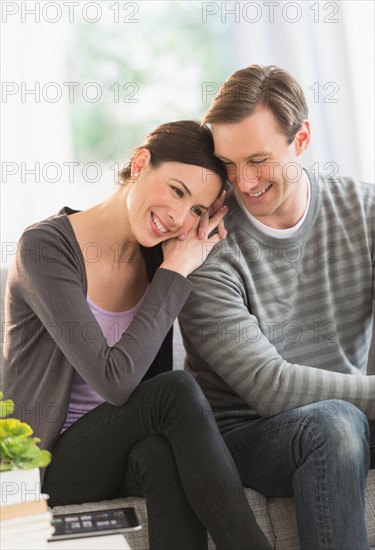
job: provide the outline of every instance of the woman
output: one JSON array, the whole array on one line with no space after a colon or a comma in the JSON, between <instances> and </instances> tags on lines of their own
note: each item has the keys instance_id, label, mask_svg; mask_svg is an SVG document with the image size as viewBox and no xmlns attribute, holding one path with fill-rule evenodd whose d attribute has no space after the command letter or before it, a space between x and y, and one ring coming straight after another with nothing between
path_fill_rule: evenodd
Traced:
<instances>
[{"instance_id":1,"label":"woman","mask_svg":"<svg viewBox=\"0 0 375 550\"><path fill-rule=\"evenodd\" d=\"M6 346L6 395L18 403L17 413L32 425L43 446L52 449L52 461L44 476L43 491L49 494L51 506L133 495L145 495L148 509L150 549L207 549L206 528L219 549L270 549L248 506L237 471L219 433L207 402L193 378L186 372L164 372L171 369L171 327L191 289L187 275L199 266L212 246L226 235L221 221L226 211L224 206L209 220L207 210L219 195L225 182L225 174L220 162L213 155L213 141L208 129L190 120L162 125L149 135L144 144L138 147L127 167L120 173L122 185L107 201L79 213L66 207L56 215L27 229L21 237L15 263L9 275L6 303L8 334ZM216 227L219 233L209 236ZM239 498L233 498L234 487Z\"/></svg>"}]
</instances>

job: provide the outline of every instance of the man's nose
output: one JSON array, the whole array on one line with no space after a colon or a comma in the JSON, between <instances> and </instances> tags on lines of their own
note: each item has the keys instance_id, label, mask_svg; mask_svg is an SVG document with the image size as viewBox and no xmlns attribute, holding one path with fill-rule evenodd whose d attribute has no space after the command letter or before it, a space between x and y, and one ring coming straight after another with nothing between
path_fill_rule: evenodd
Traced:
<instances>
[{"instance_id":1,"label":"man's nose","mask_svg":"<svg viewBox=\"0 0 375 550\"><path fill-rule=\"evenodd\" d=\"M236 172L235 184L239 191L244 192L249 192L258 185L261 176L261 172L257 166L252 166L247 164L243 164L238 166Z\"/></svg>"}]
</instances>

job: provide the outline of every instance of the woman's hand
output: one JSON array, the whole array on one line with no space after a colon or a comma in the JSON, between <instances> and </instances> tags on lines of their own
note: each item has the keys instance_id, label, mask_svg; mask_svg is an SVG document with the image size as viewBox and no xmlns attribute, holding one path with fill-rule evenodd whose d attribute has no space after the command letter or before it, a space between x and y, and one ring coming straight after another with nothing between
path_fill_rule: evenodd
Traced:
<instances>
[{"instance_id":1,"label":"woman's hand","mask_svg":"<svg viewBox=\"0 0 375 550\"><path fill-rule=\"evenodd\" d=\"M176 238L169 239L162 244L164 260L160 267L178 272L185 277L200 266L205 260L212 249L213 245L226 237L227 233L224 226L223 219L228 210L227 206L221 206L211 218L209 216L209 211L202 216L189 232L183 234ZM217 228L218 232L209 237L209 235ZM217 202L223 200L220 196L215 203L217 209Z\"/></svg>"}]
</instances>

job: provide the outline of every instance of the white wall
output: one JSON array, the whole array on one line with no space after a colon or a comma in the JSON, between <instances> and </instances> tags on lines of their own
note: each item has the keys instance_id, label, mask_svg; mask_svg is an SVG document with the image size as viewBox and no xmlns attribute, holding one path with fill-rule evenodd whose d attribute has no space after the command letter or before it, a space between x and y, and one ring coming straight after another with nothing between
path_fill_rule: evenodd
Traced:
<instances>
[{"instance_id":1,"label":"white wall","mask_svg":"<svg viewBox=\"0 0 375 550\"><path fill-rule=\"evenodd\" d=\"M257 2L263 16L255 22L249 22L257 13L250 9L253 2L219 2L201 3L202 25L209 25L213 18L221 18L219 26L230 25L232 30L228 48L233 50L233 71L253 63L280 65L290 71L302 85L308 100L313 131L312 143L305 160L307 166L317 162L320 169L327 167L329 171L335 163L342 174L349 174L372 182L374 177L374 3L370 1L353 1L338 2L313 2L275 2L275 19L271 22L266 2ZM41 99L38 103L28 95L22 99L21 92L2 98L2 169L1 200L2 264L10 263L11 255L4 254L18 239L23 229L30 224L52 214L65 204L78 208L86 208L104 199L114 190L114 172L108 166L102 166L102 177L96 182L86 181L95 177L94 171L89 171L85 182L83 164L75 168L75 181L69 181L69 168L63 164L74 161L69 103L63 100L53 103ZM3 12L2 37L2 69L3 87L22 86L22 82L31 83L65 82L67 78L66 57L74 24L63 19L54 24L42 20L36 24L29 15L22 23L21 13L9 17ZM62 172L62 178L54 184L42 177L47 163L58 163ZM35 182L35 175L23 173L37 162L40 162L41 182ZM154 14L156 26L166 26L178 35L178 25L172 21L158 20ZM223 4L238 10L239 18L223 12ZM215 13L203 20L203 11L209 4ZM35 4L35 2L2 2L3 11L5 5ZM302 15L298 21L291 22L297 12L291 4L296 4ZM143 17L147 17L147 2L137 2L143 9ZM6 177L5 170L13 168L18 171L15 175ZM154 65L142 70L159 71L156 59ZM52 166L46 173L48 179L55 177ZM329 92L333 92L334 103L327 102ZM142 53L134 51L142 66ZM186 22L189 22L190 7L186 12ZM98 21L96 25L109 23Z\"/></svg>"}]
</instances>

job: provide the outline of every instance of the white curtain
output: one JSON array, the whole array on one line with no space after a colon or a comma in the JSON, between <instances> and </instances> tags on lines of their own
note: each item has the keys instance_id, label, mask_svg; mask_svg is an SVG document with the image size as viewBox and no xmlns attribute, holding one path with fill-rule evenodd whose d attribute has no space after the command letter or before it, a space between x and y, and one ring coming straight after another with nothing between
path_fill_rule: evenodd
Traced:
<instances>
[{"instance_id":1,"label":"white curtain","mask_svg":"<svg viewBox=\"0 0 375 550\"><path fill-rule=\"evenodd\" d=\"M374 181L374 7L373 1L313 2L297 2L281 1L275 2L240 2L241 17L234 27L234 37L238 58L238 66L243 67L255 63L266 65L274 64L284 68L293 74L302 86L309 106L309 114L312 125L312 142L305 156L305 166L312 166L328 173L338 170L340 174L353 176L368 181Z\"/></svg>"}]
</instances>

